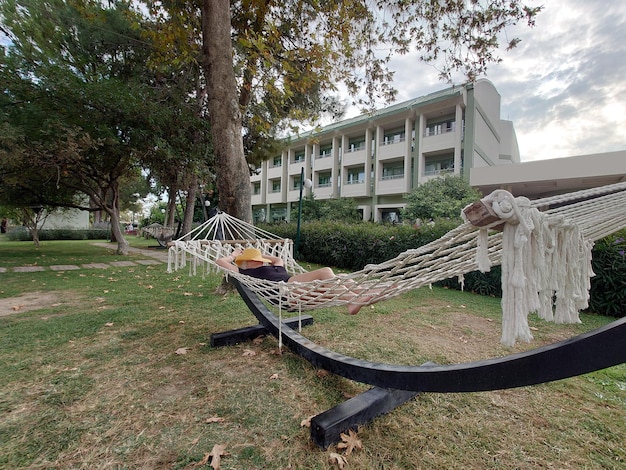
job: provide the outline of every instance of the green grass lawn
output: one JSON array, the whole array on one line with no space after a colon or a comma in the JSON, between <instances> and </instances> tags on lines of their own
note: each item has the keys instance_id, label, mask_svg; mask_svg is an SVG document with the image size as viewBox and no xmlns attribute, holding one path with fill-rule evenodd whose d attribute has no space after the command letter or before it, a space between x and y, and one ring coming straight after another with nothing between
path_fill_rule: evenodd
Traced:
<instances>
[{"instance_id":1,"label":"green grass lawn","mask_svg":"<svg viewBox=\"0 0 626 470\"><path fill-rule=\"evenodd\" d=\"M221 469L338 469L331 460L333 451L347 459L346 469L476 469L563 468L626 469L626 365L539 386L491 392L459 394L424 394L358 430L362 448L348 455L336 446L323 450L313 445L302 422L364 390L368 387L321 371L287 350L278 355L276 340L270 337L226 348L210 348L209 334L256 323L238 294L215 295L222 278L216 274L189 277L187 270L168 274L165 264L150 266L0 274L0 396L0 469L161 469L212 468L197 465L216 444L225 446ZM610 318L582 314L582 325L552 325L530 316L535 341L509 348L500 345L500 300L451 290L423 289L364 309L353 317L340 308L314 311L315 323L302 332L320 345L358 358L400 364L455 363L501 356L565 339L610 322ZM0 267L98 263L145 258L132 253L127 259L114 254L114 250L95 246L90 242L43 242L39 249L29 242L10 242L0 239ZM131 245L155 246L155 241L132 237Z\"/></svg>"}]
</instances>

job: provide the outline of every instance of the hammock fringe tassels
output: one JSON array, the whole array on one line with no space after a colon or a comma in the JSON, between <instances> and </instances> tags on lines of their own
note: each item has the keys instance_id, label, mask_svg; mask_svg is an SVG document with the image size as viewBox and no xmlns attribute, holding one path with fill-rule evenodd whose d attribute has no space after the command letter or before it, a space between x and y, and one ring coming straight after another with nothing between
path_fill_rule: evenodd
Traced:
<instances>
[{"instance_id":1,"label":"hammock fringe tassels","mask_svg":"<svg viewBox=\"0 0 626 470\"><path fill-rule=\"evenodd\" d=\"M472 271L488 271L491 266L502 264L503 316L502 343L510 347L517 341L531 341L532 336L527 319L529 313L536 312L541 318L559 323L580 323L578 312L588 306L590 279L593 275L591 264L591 251L594 242L626 226L626 182L612 185L531 201L523 197L514 197L504 190L497 190L463 210L464 223L429 244L403 252L394 258L379 264L365 266L362 270L323 281L282 283L278 289L275 282L265 281L229 271L224 273L232 276L261 298L286 310L301 311L346 304L369 305L445 279L460 278ZM190 274L220 269L215 262L217 258L228 255L237 248L256 247L266 253L283 259L286 269L293 274L306 271L293 259L293 242L257 228L224 213L220 212L204 224L169 245L168 273L189 266Z\"/></svg>"}]
</instances>

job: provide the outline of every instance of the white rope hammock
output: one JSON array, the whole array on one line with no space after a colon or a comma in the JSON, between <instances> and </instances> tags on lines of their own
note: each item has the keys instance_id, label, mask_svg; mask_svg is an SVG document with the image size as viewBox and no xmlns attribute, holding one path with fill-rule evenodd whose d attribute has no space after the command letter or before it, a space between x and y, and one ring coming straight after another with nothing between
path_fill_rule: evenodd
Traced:
<instances>
[{"instance_id":1,"label":"white rope hammock","mask_svg":"<svg viewBox=\"0 0 626 470\"><path fill-rule=\"evenodd\" d=\"M293 274L306 271L293 259L293 245L291 240L283 239L224 213L219 213L198 228L170 244L168 266L168 272L189 266L190 274L197 274L198 270L220 269L232 276L259 296L282 309L301 311L346 304L369 305L442 280L457 277L462 281L464 274L478 270L486 272L494 265L502 264L503 344L510 346L518 340L529 341L533 338L527 320L528 313L536 311L541 318L559 323L580 323L578 311L588 307L591 267L591 250L594 242L626 226L626 182L532 201L498 189L478 203L486 218L472 221L470 206L464 211L465 222L439 239L418 248L408 250L385 262L367 266L351 274L341 274L330 280L295 283L271 282L224 270L215 263L216 258L227 256L237 248L255 247L270 255L281 257L288 272Z\"/></svg>"}]
</instances>

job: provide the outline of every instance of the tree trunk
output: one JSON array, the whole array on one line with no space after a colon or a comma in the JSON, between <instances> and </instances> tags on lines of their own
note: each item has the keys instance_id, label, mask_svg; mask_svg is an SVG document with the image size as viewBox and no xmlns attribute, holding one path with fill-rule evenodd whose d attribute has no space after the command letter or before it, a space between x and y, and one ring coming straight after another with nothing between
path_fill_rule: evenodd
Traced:
<instances>
[{"instance_id":1,"label":"tree trunk","mask_svg":"<svg viewBox=\"0 0 626 470\"><path fill-rule=\"evenodd\" d=\"M187 195L183 220L181 232L181 235L188 234L191 230L193 222L194 211L195 207L195 202L197 195L198 181L197 176L193 176L189 185L187 189Z\"/></svg>"},{"instance_id":2,"label":"tree trunk","mask_svg":"<svg viewBox=\"0 0 626 470\"><path fill-rule=\"evenodd\" d=\"M112 240L117 241L117 254L125 256L128 255L129 242L125 238L120 223L119 198L119 183L116 182L111 185L110 190L110 199L104 198L105 201L110 200L110 205L106 204L103 204L105 210L110 217Z\"/></svg>"},{"instance_id":3,"label":"tree trunk","mask_svg":"<svg viewBox=\"0 0 626 470\"><path fill-rule=\"evenodd\" d=\"M117 240L117 254L126 256L128 253L129 243L125 238L120 223L119 210L111 210L106 212L110 215L111 222L112 240Z\"/></svg>"},{"instance_id":4,"label":"tree trunk","mask_svg":"<svg viewBox=\"0 0 626 470\"><path fill-rule=\"evenodd\" d=\"M220 200L220 208L225 212L247 222L252 222L250 177L249 168L244 154L242 132L242 112L239 106L237 87L233 65L233 51L231 41L231 16L229 0L202 0L202 30L204 67L207 85L209 119L210 119L217 178L217 188Z\"/></svg>"},{"instance_id":5,"label":"tree trunk","mask_svg":"<svg viewBox=\"0 0 626 470\"><path fill-rule=\"evenodd\" d=\"M165 216L163 225L166 227L174 227L176 223L176 206L177 188L172 185L168 190L168 202L166 208Z\"/></svg>"}]
</instances>

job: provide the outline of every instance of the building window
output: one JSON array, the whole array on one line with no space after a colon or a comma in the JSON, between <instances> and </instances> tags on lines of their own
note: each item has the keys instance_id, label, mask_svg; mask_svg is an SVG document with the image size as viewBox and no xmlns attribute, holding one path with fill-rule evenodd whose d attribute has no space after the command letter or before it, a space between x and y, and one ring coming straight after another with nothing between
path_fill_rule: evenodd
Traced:
<instances>
[{"instance_id":1,"label":"building window","mask_svg":"<svg viewBox=\"0 0 626 470\"><path fill-rule=\"evenodd\" d=\"M427 123L424 135L425 137L431 136L438 135L450 132L454 132L456 128L456 121L453 115L452 117L448 117L431 121L430 119Z\"/></svg>"},{"instance_id":2,"label":"building window","mask_svg":"<svg viewBox=\"0 0 626 470\"><path fill-rule=\"evenodd\" d=\"M361 184L365 182L364 175L365 177L364 167L359 167L355 168L347 168L347 177L346 184L350 185L351 184Z\"/></svg>"},{"instance_id":3,"label":"building window","mask_svg":"<svg viewBox=\"0 0 626 470\"><path fill-rule=\"evenodd\" d=\"M383 164L383 168L381 180L385 180L396 179L404 178L404 164L402 160L397 162L392 162Z\"/></svg>"},{"instance_id":4,"label":"building window","mask_svg":"<svg viewBox=\"0 0 626 470\"><path fill-rule=\"evenodd\" d=\"M454 172L454 154L446 155L432 157L426 157L425 160L424 172L424 176L428 176L437 175Z\"/></svg>"},{"instance_id":5,"label":"building window","mask_svg":"<svg viewBox=\"0 0 626 470\"><path fill-rule=\"evenodd\" d=\"M260 182L257 182L253 183L253 189L252 187L253 193L253 195L259 195L261 192L261 184Z\"/></svg>"},{"instance_id":6,"label":"building window","mask_svg":"<svg viewBox=\"0 0 626 470\"><path fill-rule=\"evenodd\" d=\"M274 222L282 222L286 220L287 210L287 209L283 207L281 208L272 208L271 211L271 221Z\"/></svg>"},{"instance_id":7,"label":"building window","mask_svg":"<svg viewBox=\"0 0 626 470\"><path fill-rule=\"evenodd\" d=\"M282 156L275 156L272 161L271 167L273 168L282 166Z\"/></svg>"},{"instance_id":8,"label":"building window","mask_svg":"<svg viewBox=\"0 0 626 470\"><path fill-rule=\"evenodd\" d=\"M294 155L294 163L303 163L305 160L305 153L303 152L299 152Z\"/></svg>"},{"instance_id":9,"label":"building window","mask_svg":"<svg viewBox=\"0 0 626 470\"><path fill-rule=\"evenodd\" d=\"M332 145L328 145L326 146L320 147L318 158L323 158L330 157L332 154Z\"/></svg>"},{"instance_id":10,"label":"building window","mask_svg":"<svg viewBox=\"0 0 626 470\"><path fill-rule=\"evenodd\" d=\"M264 208L259 208L261 209L253 210L253 218L255 223L258 222L265 222L266 220L266 212Z\"/></svg>"},{"instance_id":11,"label":"building window","mask_svg":"<svg viewBox=\"0 0 626 470\"><path fill-rule=\"evenodd\" d=\"M350 139L347 147L344 152L345 153L355 152L360 151L365 149L365 142L364 138L358 138L354 139Z\"/></svg>"},{"instance_id":12,"label":"building window","mask_svg":"<svg viewBox=\"0 0 626 470\"><path fill-rule=\"evenodd\" d=\"M272 193L276 193L281 191L281 182L278 178L277 180L272 180Z\"/></svg>"},{"instance_id":13,"label":"building window","mask_svg":"<svg viewBox=\"0 0 626 470\"><path fill-rule=\"evenodd\" d=\"M301 176L298 175L293 177L293 182L292 189L295 190L299 190L301 186Z\"/></svg>"},{"instance_id":14,"label":"building window","mask_svg":"<svg viewBox=\"0 0 626 470\"><path fill-rule=\"evenodd\" d=\"M331 174L330 172L328 173L320 173L318 176L318 184L317 186L321 188L324 187L330 187L332 186L331 179Z\"/></svg>"},{"instance_id":15,"label":"building window","mask_svg":"<svg viewBox=\"0 0 626 470\"><path fill-rule=\"evenodd\" d=\"M388 223L395 224L400 222L401 221L400 214L400 210L398 209L384 209L383 211L382 209L381 217L383 222Z\"/></svg>"},{"instance_id":16,"label":"building window","mask_svg":"<svg viewBox=\"0 0 626 470\"><path fill-rule=\"evenodd\" d=\"M388 145L393 144L400 143L405 141L405 132L404 128L400 128L385 132L383 141L382 145Z\"/></svg>"}]
</instances>

